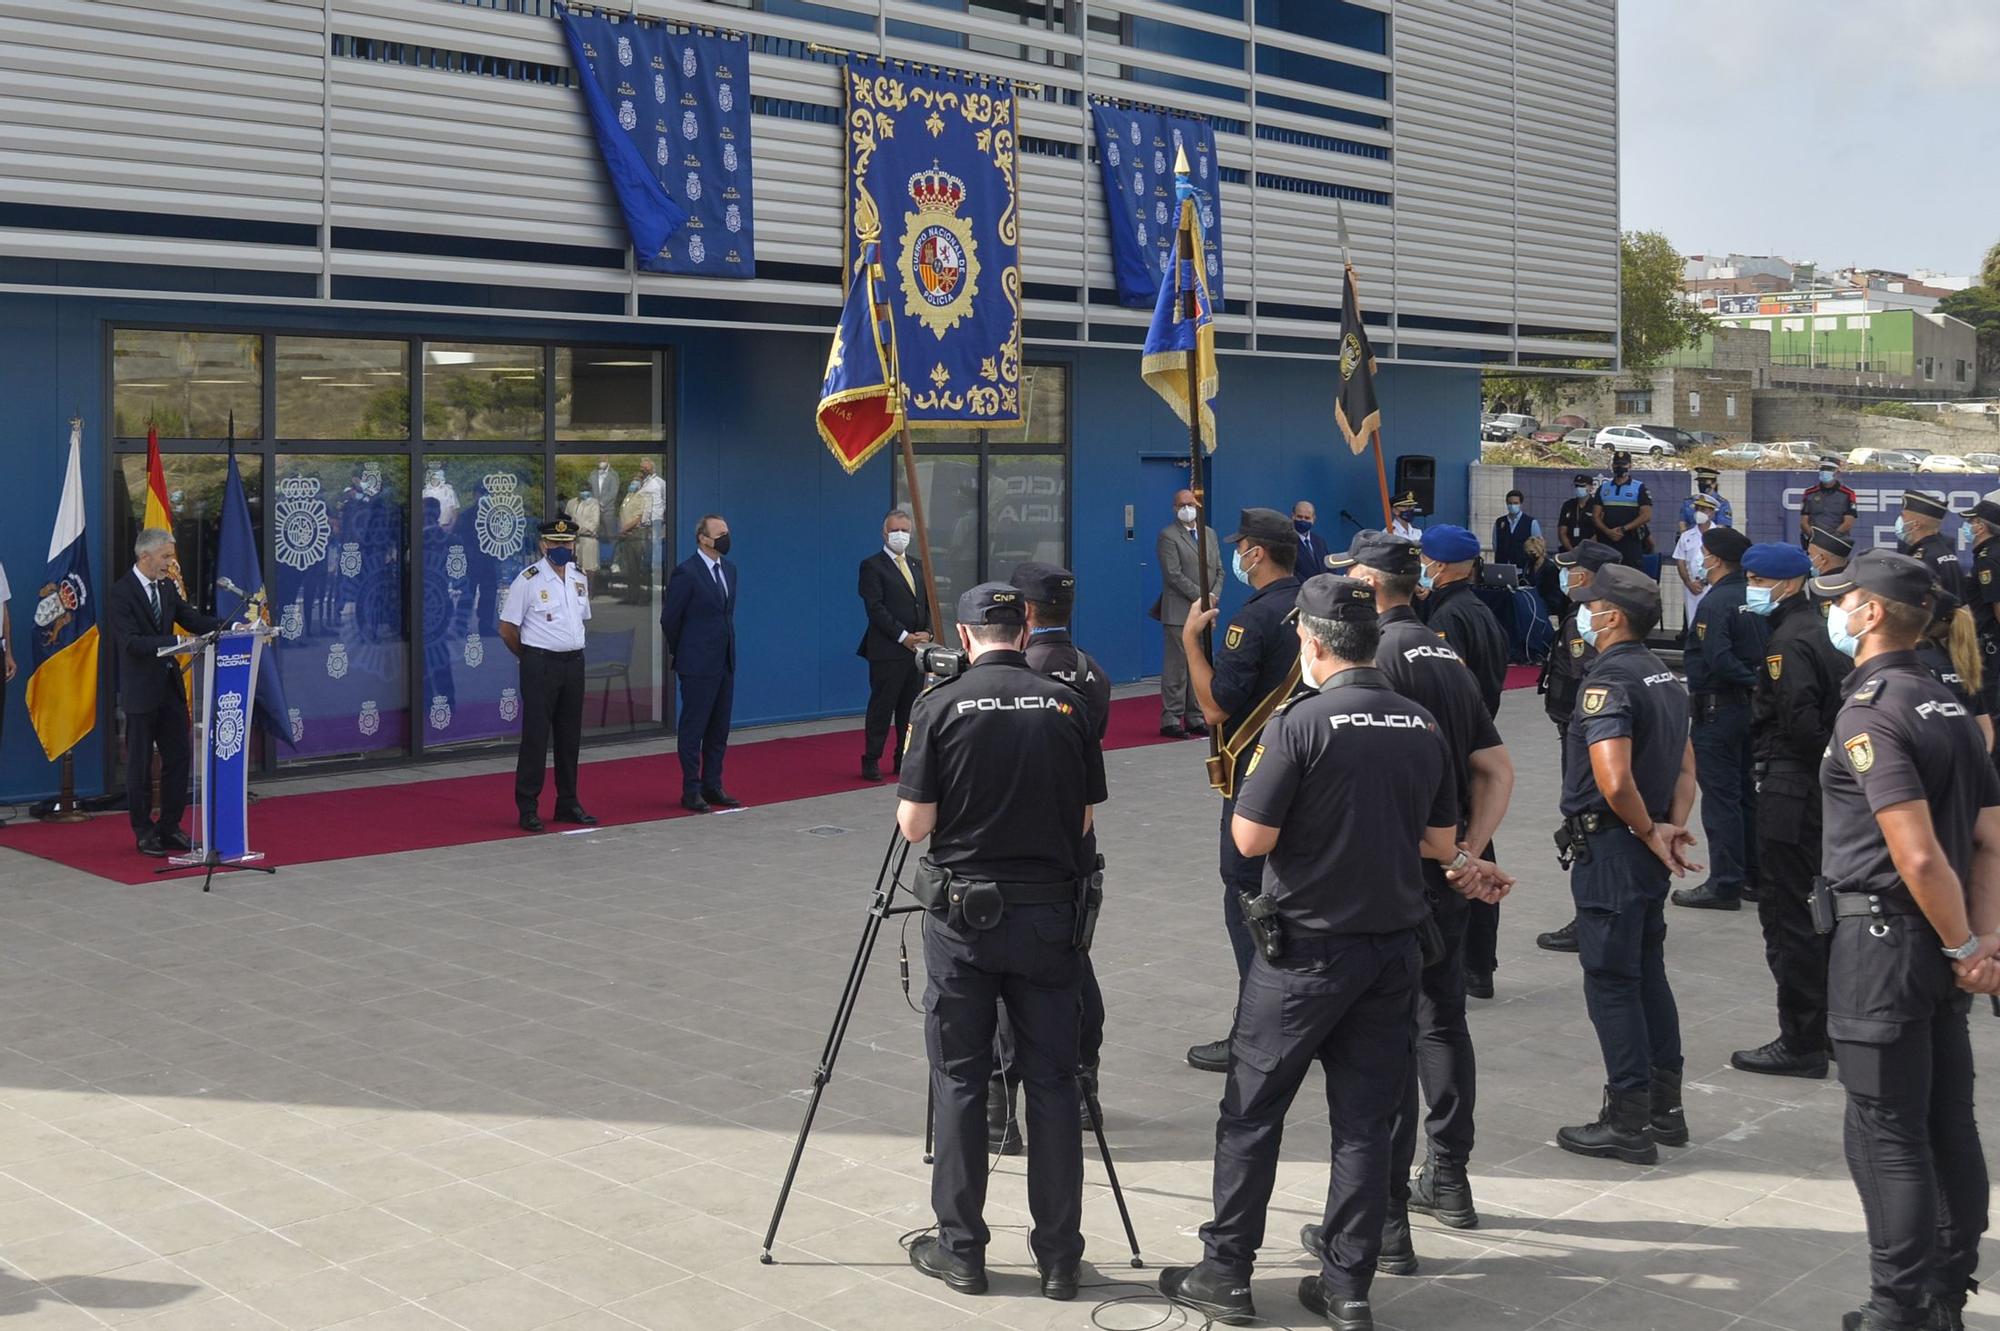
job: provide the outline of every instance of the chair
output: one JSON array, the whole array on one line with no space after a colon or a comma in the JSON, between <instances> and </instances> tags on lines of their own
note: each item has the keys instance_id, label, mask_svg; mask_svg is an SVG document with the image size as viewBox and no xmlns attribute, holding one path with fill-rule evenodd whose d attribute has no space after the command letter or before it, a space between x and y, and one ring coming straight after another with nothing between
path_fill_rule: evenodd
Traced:
<instances>
[{"instance_id":1,"label":"chair","mask_svg":"<svg viewBox=\"0 0 2000 1331\"><path fill-rule=\"evenodd\" d=\"M587 689L591 680L606 681L600 713L599 729L607 724L610 693L609 681L616 679L621 682L625 696L628 731L636 728L629 667L637 629L591 633L586 638L584 675Z\"/></svg>"}]
</instances>

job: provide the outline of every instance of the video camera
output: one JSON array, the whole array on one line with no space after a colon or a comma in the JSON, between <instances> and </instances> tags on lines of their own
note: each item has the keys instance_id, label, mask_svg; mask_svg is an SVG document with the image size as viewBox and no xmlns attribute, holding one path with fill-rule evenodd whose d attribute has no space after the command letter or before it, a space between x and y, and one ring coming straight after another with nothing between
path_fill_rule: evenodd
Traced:
<instances>
[{"instance_id":1,"label":"video camera","mask_svg":"<svg viewBox=\"0 0 2000 1331\"><path fill-rule=\"evenodd\" d=\"M928 643L921 646L915 654L920 671L940 681L955 678L964 672L968 663L967 655L957 647Z\"/></svg>"}]
</instances>

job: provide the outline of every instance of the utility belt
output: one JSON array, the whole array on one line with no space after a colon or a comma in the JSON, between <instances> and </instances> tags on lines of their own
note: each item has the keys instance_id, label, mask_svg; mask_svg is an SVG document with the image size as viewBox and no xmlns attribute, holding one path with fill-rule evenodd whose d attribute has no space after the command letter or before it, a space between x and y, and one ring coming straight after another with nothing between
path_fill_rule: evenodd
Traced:
<instances>
[{"instance_id":1,"label":"utility belt","mask_svg":"<svg viewBox=\"0 0 2000 1331\"><path fill-rule=\"evenodd\" d=\"M1629 831L1626 824L1614 812L1607 810L1592 810L1565 818L1553 834L1559 867L1565 870L1591 862L1595 854L1588 838L1605 833ZM1664 821L1664 814L1653 814L1654 821Z\"/></svg>"},{"instance_id":2,"label":"utility belt","mask_svg":"<svg viewBox=\"0 0 2000 1331\"><path fill-rule=\"evenodd\" d=\"M1103 857L1098 855L1093 873L1073 880L1050 883L1001 883L965 878L923 856L910 886L911 895L925 911L952 930L985 932L1003 921L1007 908L1067 903L1076 907L1076 925L1072 941L1079 952L1089 951L1102 901Z\"/></svg>"},{"instance_id":3,"label":"utility belt","mask_svg":"<svg viewBox=\"0 0 2000 1331\"><path fill-rule=\"evenodd\" d=\"M1714 721L1721 707L1751 703L1752 691L1746 688L1726 688L1701 692L1693 695L1690 700L1693 718L1700 721Z\"/></svg>"},{"instance_id":4,"label":"utility belt","mask_svg":"<svg viewBox=\"0 0 2000 1331\"><path fill-rule=\"evenodd\" d=\"M581 658L584 654L583 649L567 650L555 650L524 644L522 648L523 652L559 659Z\"/></svg>"},{"instance_id":5,"label":"utility belt","mask_svg":"<svg viewBox=\"0 0 2000 1331\"><path fill-rule=\"evenodd\" d=\"M1306 929L1296 925L1288 925L1279 912L1276 899L1268 893L1253 896L1246 892L1238 892L1237 900L1255 944L1267 961L1275 962L1285 955L1288 938L1310 939L1339 937L1343 935ZM1422 966L1428 969L1444 959L1445 953L1443 935L1432 910L1427 906L1422 919L1416 927Z\"/></svg>"},{"instance_id":6,"label":"utility belt","mask_svg":"<svg viewBox=\"0 0 2000 1331\"><path fill-rule=\"evenodd\" d=\"M1917 915L1921 913L1914 901L1905 896L1886 896L1874 893L1838 892L1833 889L1833 880L1822 876L1814 879L1808 902L1815 933L1822 935L1833 933L1838 920L1849 918L1869 918L1875 923L1872 932L1880 933L1886 930L1885 917L1892 915Z\"/></svg>"}]
</instances>

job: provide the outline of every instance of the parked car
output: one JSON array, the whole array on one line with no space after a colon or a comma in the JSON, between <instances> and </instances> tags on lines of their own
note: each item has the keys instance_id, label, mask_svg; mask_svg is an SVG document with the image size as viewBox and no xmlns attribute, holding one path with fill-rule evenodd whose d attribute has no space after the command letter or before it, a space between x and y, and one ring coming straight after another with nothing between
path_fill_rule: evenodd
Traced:
<instances>
[{"instance_id":1,"label":"parked car","mask_svg":"<svg viewBox=\"0 0 2000 1331\"><path fill-rule=\"evenodd\" d=\"M1610 451L1659 457L1675 455L1681 451L1677 443L1652 431L1652 427L1633 425L1610 426L1598 431L1594 438L1595 447Z\"/></svg>"},{"instance_id":2,"label":"parked car","mask_svg":"<svg viewBox=\"0 0 2000 1331\"><path fill-rule=\"evenodd\" d=\"M1539 420L1533 416L1521 413L1502 413L1481 425L1481 438L1486 441L1503 442L1520 435L1532 435L1541 428Z\"/></svg>"},{"instance_id":3,"label":"parked car","mask_svg":"<svg viewBox=\"0 0 2000 1331\"><path fill-rule=\"evenodd\" d=\"M1915 471L1919 459L1910 453L1896 450L1865 448L1857 448L1848 455L1847 466L1851 469L1902 471Z\"/></svg>"},{"instance_id":4,"label":"parked car","mask_svg":"<svg viewBox=\"0 0 2000 1331\"><path fill-rule=\"evenodd\" d=\"M1943 473L1968 475L1977 474L1979 469L1965 459L1955 455L1934 452L1918 461L1916 470L1921 473Z\"/></svg>"},{"instance_id":5,"label":"parked car","mask_svg":"<svg viewBox=\"0 0 2000 1331\"><path fill-rule=\"evenodd\" d=\"M1816 467L1822 451L1810 442L1788 441L1762 444L1766 461L1782 461L1808 468Z\"/></svg>"},{"instance_id":6,"label":"parked car","mask_svg":"<svg viewBox=\"0 0 2000 1331\"><path fill-rule=\"evenodd\" d=\"M1537 431L1530 436L1533 442L1544 444L1552 444L1560 442L1566 432L1564 428L1559 426L1550 426Z\"/></svg>"},{"instance_id":7,"label":"parked car","mask_svg":"<svg viewBox=\"0 0 2000 1331\"><path fill-rule=\"evenodd\" d=\"M1647 433L1672 445L1676 451L1685 453L1702 446L1691 432L1670 426L1647 424L1639 427Z\"/></svg>"},{"instance_id":8,"label":"parked car","mask_svg":"<svg viewBox=\"0 0 2000 1331\"><path fill-rule=\"evenodd\" d=\"M1754 463L1766 459L1766 446L1753 443L1741 443L1729 447L1716 449L1713 455L1716 459Z\"/></svg>"},{"instance_id":9,"label":"parked car","mask_svg":"<svg viewBox=\"0 0 2000 1331\"><path fill-rule=\"evenodd\" d=\"M1588 429L1590 424L1586 418L1570 413L1566 413L1555 418L1551 423L1552 425L1566 430L1579 428Z\"/></svg>"},{"instance_id":10,"label":"parked car","mask_svg":"<svg viewBox=\"0 0 2000 1331\"><path fill-rule=\"evenodd\" d=\"M1587 426L1568 429L1561 437L1559 442L1568 447L1581 449L1594 447L1595 432Z\"/></svg>"},{"instance_id":11,"label":"parked car","mask_svg":"<svg viewBox=\"0 0 2000 1331\"><path fill-rule=\"evenodd\" d=\"M1966 461L1983 470L1992 471L2000 471L2000 454L1981 452L1965 454Z\"/></svg>"}]
</instances>

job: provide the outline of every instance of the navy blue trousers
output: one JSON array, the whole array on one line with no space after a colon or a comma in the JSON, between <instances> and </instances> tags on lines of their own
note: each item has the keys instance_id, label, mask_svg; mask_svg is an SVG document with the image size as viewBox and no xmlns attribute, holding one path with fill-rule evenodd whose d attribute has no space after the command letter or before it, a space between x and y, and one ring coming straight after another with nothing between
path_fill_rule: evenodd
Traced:
<instances>
[{"instance_id":1,"label":"navy blue trousers","mask_svg":"<svg viewBox=\"0 0 2000 1331\"><path fill-rule=\"evenodd\" d=\"M681 707L677 725L678 754L683 771L683 794L722 790L722 769L727 746L733 703L733 672L711 675L680 675Z\"/></svg>"}]
</instances>

